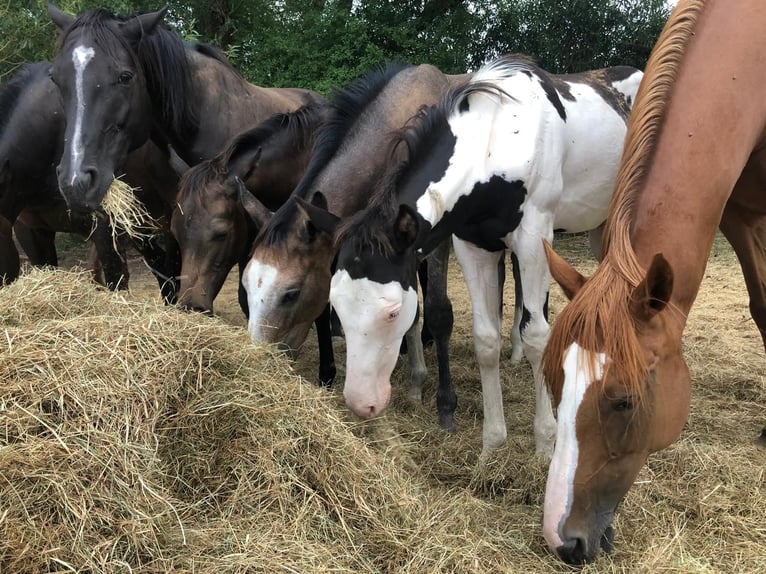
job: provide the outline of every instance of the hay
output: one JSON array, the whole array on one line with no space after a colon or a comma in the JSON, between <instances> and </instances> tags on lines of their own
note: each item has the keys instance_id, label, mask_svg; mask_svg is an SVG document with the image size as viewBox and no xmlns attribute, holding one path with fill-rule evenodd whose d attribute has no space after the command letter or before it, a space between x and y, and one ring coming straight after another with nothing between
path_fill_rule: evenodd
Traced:
<instances>
[{"instance_id":1,"label":"hay","mask_svg":"<svg viewBox=\"0 0 766 574\"><path fill-rule=\"evenodd\" d=\"M133 298L96 291L82 275L34 272L0 292L0 385L0 571L180 572L537 573L572 571L551 556L541 536L541 517L547 465L533 456L533 393L529 365L510 365L506 347L501 369L509 441L486 467L476 467L481 440L482 404L470 333L470 308L457 265L450 266L450 293L456 314L451 363L458 394L457 435L439 431L434 410L436 359L432 349L425 354L431 371L422 406L406 401L406 364L394 371L394 401L384 417L371 425L352 421L337 389L327 394L294 373L316 377L316 343L311 336L299 361L291 367L280 354L250 345L237 304L236 279L230 279L216 306L240 328ZM751 443L765 422L766 384L760 340L747 316L747 300L732 252L718 242L685 334L686 355L695 380L690 421L677 444L651 457L617 514L615 552L582 569L587 574L614 572L766 573L766 452ZM158 300L154 279L138 267L132 283L148 299ZM557 243L585 271L592 263L584 254L584 237L577 244ZM564 305L560 291L550 293L553 314ZM341 382L344 358L342 343L335 346ZM513 298L510 284L504 294L509 318Z\"/></svg>"},{"instance_id":2,"label":"hay","mask_svg":"<svg viewBox=\"0 0 766 574\"><path fill-rule=\"evenodd\" d=\"M0 365L2 383L0 445L0 570L12 572L88 571L93 572L391 572L500 571L508 524L483 524L489 506L466 492L426 492L426 484L397 463L397 450L407 448L406 441L381 439L375 425L365 425L356 435L334 397L301 380L280 353L251 345L245 332L217 321L149 303L137 302L94 288L85 274L34 271L0 293L3 346Z\"/></svg>"},{"instance_id":3,"label":"hay","mask_svg":"<svg viewBox=\"0 0 766 574\"><path fill-rule=\"evenodd\" d=\"M105 214L115 233L119 230L123 231L130 237L134 239L147 239L151 237L157 227L157 223L148 212L145 206L136 196L135 192L139 188L134 188L120 178L114 178L103 199L101 204Z\"/></svg>"}]
</instances>

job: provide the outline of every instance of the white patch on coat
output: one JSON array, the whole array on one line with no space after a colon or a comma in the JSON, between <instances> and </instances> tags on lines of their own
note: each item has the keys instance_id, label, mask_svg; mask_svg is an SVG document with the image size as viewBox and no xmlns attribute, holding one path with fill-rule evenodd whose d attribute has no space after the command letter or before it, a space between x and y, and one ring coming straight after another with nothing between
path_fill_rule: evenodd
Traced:
<instances>
[{"instance_id":1,"label":"white patch on coat","mask_svg":"<svg viewBox=\"0 0 766 574\"><path fill-rule=\"evenodd\" d=\"M399 283L394 281L383 284L364 278L353 279L346 270L339 270L333 275L330 292L330 301L343 326L346 342L346 377L344 389L344 397L349 408L359 416L366 418L379 415L390 401L391 389L390 377L398 359L402 338L415 321L418 305L417 291L412 287L405 291Z\"/></svg>"},{"instance_id":2,"label":"white patch on coat","mask_svg":"<svg viewBox=\"0 0 766 574\"><path fill-rule=\"evenodd\" d=\"M554 452L548 472L544 503L543 532L549 548L555 553L557 548L562 545L564 536L561 529L569 515L573 501L574 483L579 454L579 446L576 433L576 420L579 407L588 388L593 381L601 378L606 358L603 353L596 355L594 379L591 378L589 366L590 355L574 342L566 351L563 364L564 380L561 399L557 412L557 432Z\"/></svg>"},{"instance_id":3,"label":"white patch on coat","mask_svg":"<svg viewBox=\"0 0 766 574\"><path fill-rule=\"evenodd\" d=\"M246 267L242 277L242 283L247 293L248 310L249 314L248 329L252 340L257 343L271 343L276 342L271 334L276 331L269 326L265 317L265 311L276 308L279 302L277 298L281 296L276 284L279 274L279 270L272 266L251 260Z\"/></svg>"},{"instance_id":4,"label":"white patch on coat","mask_svg":"<svg viewBox=\"0 0 766 574\"><path fill-rule=\"evenodd\" d=\"M86 106L84 91L84 75L86 67L95 55L95 50L91 47L80 45L75 47L72 53L72 60L75 71L76 112L73 133L73 139L71 147L70 166L71 180L70 184L74 185L78 174L81 170L84 153L82 142L82 127Z\"/></svg>"}]
</instances>

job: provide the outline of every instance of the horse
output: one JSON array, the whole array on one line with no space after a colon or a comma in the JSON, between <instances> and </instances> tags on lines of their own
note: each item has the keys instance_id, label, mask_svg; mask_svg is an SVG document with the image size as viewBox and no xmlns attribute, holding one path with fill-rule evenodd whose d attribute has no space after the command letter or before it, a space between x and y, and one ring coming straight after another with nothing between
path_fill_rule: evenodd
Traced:
<instances>
[{"instance_id":1,"label":"horse","mask_svg":"<svg viewBox=\"0 0 766 574\"><path fill-rule=\"evenodd\" d=\"M312 91L295 88L262 88L246 82L217 49L203 44L185 45L179 36L162 25L166 10L120 18L98 8L73 18L49 2L49 16L62 33L51 69L51 77L60 90L66 119L65 145L58 168L59 186L71 210L98 210L105 192L129 150L137 148L151 137L167 143L189 167L216 155L232 137L245 128L255 125L275 113L293 110L307 103L321 101L321 97Z\"/></svg>"},{"instance_id":2,"label":"horse","mask_svg":"<svg viewBox=\"0 0 766 574\"><path fill-rule=\"evenodd\" d=\"M249 258L251 245L259 229L288 197L296 186L307 166L318 129L329 117L330 108L326 105L308 104L293 112L277 113L260 124L236 136L225 149L212 159L203 161L188 170L181 179L171 226L181 252L181 265L179 307L213 314L213 302L233 266L239 264L240 277ZM330 387L336 374L331 341L326 325L328 309L316 320L320 354L319 379L321 386ZM240 281L239 288L239 304L246 317L248 313L246 294Z\"/></svg>"},{"instance_id":3,"label":"horse","mask_svg":"<svg viewBox=\"0 0 766 574\"><path fill-rule=\"evenodd\" d=\"M0 215L14 228L17 238L34 266L58 265L54 241L56 232L75 233L92 239L104 272L105 283L110 289L127 288L128 271L124 252L115 250L111 227L103 218L94 222L90 215L69 211L57 187L55 168L63 146L64 118L57 90L49 78L50 62L38 62L23 65L0 90ZM129 155L125 166L129 183L142 189L135 193L145 202L148 212L157 219L169 218L157 204L146 201L165 196L167 206L177 184L177 175L170 165L168 152L149 142ZM174 297L174 287L164 279L167 264L166 252L158 247L157 242L162 240L162 233L156 239L139 241L136 246L151 267L157 270L158 279L166 300ZM18 253L3 259L2 273L7 283L19 275L19 260ZM4 240L9 253L15 246Z\"/></svg>"},{"instance_id":4,"label":"horse","mask_svg":"<svg viewBox=\"0 0 766 574\"><path fill-rule=\"evenodd\" d=\"M691 377L682 352L682 337L688 314L696 298L718 226L733 247L742 268L750 300L750 312L766 347L766 153L766 102L760 92L766 77L766 39L762 34L766 5L759 1L681 0L673 11L650 56L633 111L604 236L604 260L587 280L547 246L552 274L570 300L555 321L543 358L543 369L559 414L556 444L545 491L543 532L549 548L565 562L577 564L594 560L600 549L611 550L614 538L612 522L616 507L628 491L649 454L668 447L678 438L690 413Z\"/></svg>"},{"instance_id":5,"label":"horse","mask_svg":"<svg viewBox=\"0 0 766 574\"><path fill-rule=\"evenodd\" d=\"M515 310L525 354L531 363L536 385L535 439L537 452L551 457L556 423L538 366L548 332L547 305L549 279L541 238L551 240L555 229L576 232L600 229L612 191L630 107L642 74L634 68L618 67L560 76L549 74L522 55L506 55L483 65L466 83L451 90L438 105L425 109L394 137L394 145L408 149L408 159L400 164L382 193L368 210L334 227L339 256L329 296L346 332L348 353L367 376L346 382L376 413L384 409L389 399L394 354L390 344L410 327L417 304L413 271L418 258L452 235L472 303L474 345L481 376L484 405L483 461L506 439L499 375L500 329L498 263L505 247L511 251L523 308Z\"/></svg>"},{"instance_id":6,"label":"horse","mask_svg":"<svg viewBox=\"0 0 766 574\"><path fill-rule=\"evenodd\" d=\"M254 341L277 342L290 349L299 350L313 321L327 305L334 251L332 237L308 217L304 204L319 206L339 216L347 216L363 208L388 168L387 141L389 132L399 128L423 105L436 102L453 83L462 80L464 76L448 76L431 65L409 66L395 63L370 73L338 91L331 97L334 114L320 131L306 172L291 196L261 229L253 245L252 253L242 278L247 294L249 310L248 329ZM442 427L454 430L452 418L455 403L448 363L448 343L452 327L452 309L446 294L446 269L447 246L429 264L429 287L425 299L425 314L434 337L439 358L440 388L437 400ZM412 372L412 386L418 389L425 374L425 366ZM413 355L423 357L414 336L407 344ZM355 374L346 371L347 383ZM355 401L344 391L347 401Z\"/></svg>"},{"instance_id":7,"label":"horse","mask_svg":"<svg viewBox=\"0 0 766 574\"><path fill-rule=\"evenodd\" d=\"M256 126L235 136L226 148L213 158L201 162L187 171L180 180L171 227L180 249L182 260L178 306L212 314L214 301L233 265L239 264L241 273L248 259L251 245L259 228L289 196L306 170L318 128L329 118L329 105L308 104L293 112L277 113ZM247 316L246 295L240 283L239 304ZM259 201L250 201L254 195Z\"/></svg>"}]
</instances>

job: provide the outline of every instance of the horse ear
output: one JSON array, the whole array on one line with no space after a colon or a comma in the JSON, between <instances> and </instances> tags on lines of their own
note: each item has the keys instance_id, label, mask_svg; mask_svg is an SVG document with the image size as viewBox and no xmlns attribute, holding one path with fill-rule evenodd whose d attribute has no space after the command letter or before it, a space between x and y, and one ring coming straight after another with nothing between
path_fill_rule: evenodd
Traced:
<instances>
[{"instance_id":1,"label":"horse ear","mask_svg":"<svg viewBox=\"0 0 766 574\"><path fill-rule=\"evenodd\" d=\"M547 240L543 240L545 252L551 274L553 278L559 285L568 299L572 300L577 293L587 280L585 277L554 251L552 247Z\"/></svg>"},{"instance_id":2,"label":"horse ear","mask_svg":"<svg viewBox=\"0 0 766 574\"><path fill-rule=\"evenodd\" d=\"M49 17L61 32L67 29L74 22L75 18L70 15L65 13L51 2L48 2L47 8Z\"/></svg>"},{"instance_id":3,"label":"horse ear","mask_svg":"<svg viewBox=\"0 0 766 574\"><path fill-rule=\"evenodd\" d=\"M239 199L243 207L258 230L265 225L274 214L248 190L241 179L235 178L238 189Z\"/></svg>"},{"instance_id":4,"label":"horse ear","mask_svg":"<svg viewBox=\"0 0 766 574\"><path fill-rule=\"evenodd\" d=\"M644 279L634 290L631 296L630 305L631 313L636 319L646 322L667 307L672 293L674 277L672 269L667 261L661 253L656 253Z\"/></svg>"},{"instance_id":5,"label":"horse ear","mask_svg":"<svg viewBox=\"0 0 766 574\"><path fill-rule=\"evenodd\" d=\"M340 218L328 211L326 200L321 192L316 192L312 198L311 204L302 198L296 196L295 199L298 206L306 215L309 221L309 233L315 233L311 228L312 225L317 230L333 235L340 221Z\"/></svg>"},{"instance_id":6,"label":"horse ear","mask_svg":"<svg viewBox=\"0 0 766 574\"><path fill-rule=\"evenodd\" d=\"M419 236L420 228L418 217L412 207L406 204L399 205L399 211L394 222L393 227L394 246L398 253L403 252L410 247L415 244Z\"/></svg>"},{"instance_id":7,"label":"horse ear","mask_svg":"<svg viewBox=\"0 0 766 574\"><path fill-rule=\"evenodd\" d=\"M132 41L137 41L146 34L151 34L162 21L167 13L168 7L166 6L157 11L138 15L128 20L122 24L123 30L126 36Z\"/></svg>"},{"instance_id":8,"label":"horse ear","mask_svg":"<svg viewBox=\"0 0 766 574\"><path fill-rule=\"evenodd\" d=\"M236 177L242 180L243 182L248 180L258 166L262 153L262 147L259 146L254 152L248 153L240 152L236 154L236 159L230 158L227 168L230 177Z\"/></svg>"}]
</instances>

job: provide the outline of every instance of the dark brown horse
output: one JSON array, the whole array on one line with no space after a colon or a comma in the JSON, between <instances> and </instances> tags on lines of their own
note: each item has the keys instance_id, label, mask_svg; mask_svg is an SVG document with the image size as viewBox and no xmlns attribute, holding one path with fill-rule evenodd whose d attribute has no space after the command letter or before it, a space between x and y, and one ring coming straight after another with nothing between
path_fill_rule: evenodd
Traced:
<instances>
[{"instance_id":1,"label":"dark brown horse","mask_svg":"<svg viewBox=\"0 0 766 574\"><path fill-rule=\"evenodd\" d=\"M237 135L221 153L189 169L181 179L172 221L172 230L181 251L182 263L178 304L183 307L204 312L213 312L213 303L232 267L239 263L241 273L247 261L257 230L289 196L302 176L311 154L317 129L328 118L330 109L327 105L310 104L292 112L276 114L255 127ZM244 290L240 284L240 306L247 315L247 304Z\"/></svg>"},{"instance_id":2,"label":"dark brown horse","mask_svg":"<svg viewBox=\"0 0 766 574\"><path fill-rule=\"evenodd\" d=\"M0 214L11 226L21 217L16 229L17 237L33 265L58 265L54 241L56 232L69 232L91 237L96 247L107 287L126 288L128 273L124 255L114 251L111 229L104 219L99 219L95 225L90 215L69 211L57 187L55 168L63 146L64 122L58 91L48 77L50 62L39 62L23 66L0 90ZM128 156L125 166L128 183L140 187L139 198L147 197L147 209L153 217L168 226L170 205L177 183L177 175L170 165L168 152L149 142ZM173 266L161 244L165 243L161 231L157 236L140 242L136 246L157 274L167 300L173 300L175 288L163 278L173 274ZM18 255L4 258L1 270L6 282L15 279L19 272Z\"/></svg>"},{"instance_id":3,"label":"dark brown horse","mask_svg":"<svg viewBox=\"0 0 766 574\"><path fill-rule=\"evenodd\" d=\"M246 82L217 49L201 44L185 45L178 35L163 26L166 9L130 17L116 17L102 10L92 10L74 19L49 3L49 15L62 32L58 50L52 66L52 78L60 89L66 120L65 145L58 168L59 185L70 207L76 210L98 210L105 192L129 151L141 145L150 137L168 143L189 166L217 154L234 135L278 112L290 111L320 98L316 93L300 89L261 88Z\"/></svg>"},{"instance_id":4,"label":"dark brown horse","mask_svg":"<svg viewBox=\"0 0 766 574\"><path fill-rule=\"evenodd\" d=\"M243 276L250 313L248 327L254 341L281 343L293 349L300 348L312 323L328 302L332 263L335 253L332 236L311 220L306 210L298 200L329 210L333 215L345 217L365 207L387 170L402 158L389 155L389 134L404 125L421 106L436 103L451 85L463 77L447 76L432 66L409 67L396 65L371 73L333 96L334 116L322 130L308 168L293 194L261 231L255 242L251 259ZM446 249L429 269L434 275L427 292L425 314L436 342L440 369L440 388L437 400L442 425L449 429L454 428L452 417L456 400L449 373L447 347L452 327L452 310L446 295Z\"/></svg>"},{"instance_id":5,"label":"dark brown horse","mask_svg":"<svg viewBox=\"0 0 766 574\"><path fill-rule=\"evenodd\" d=\"M549 547L562 559L573 564L594 559L600 548L611 549L613 539L612 521L616 507L631 486L649 454L668 447L679 437L690 411L691 377L682 352L682 333L704 274L716 231L719 226L739 257L750 299L750 312L766 346L766 99L762 96L766 77L766 4L758 0L681 0L673 12L649 60L629 124L624 151L605 231L604 258L594 275L587 280L549 249L551 272L571 301L554 322L542 365L558 411L556 444L546 486L543 531Z\"/></svg>"}]
</instances>

